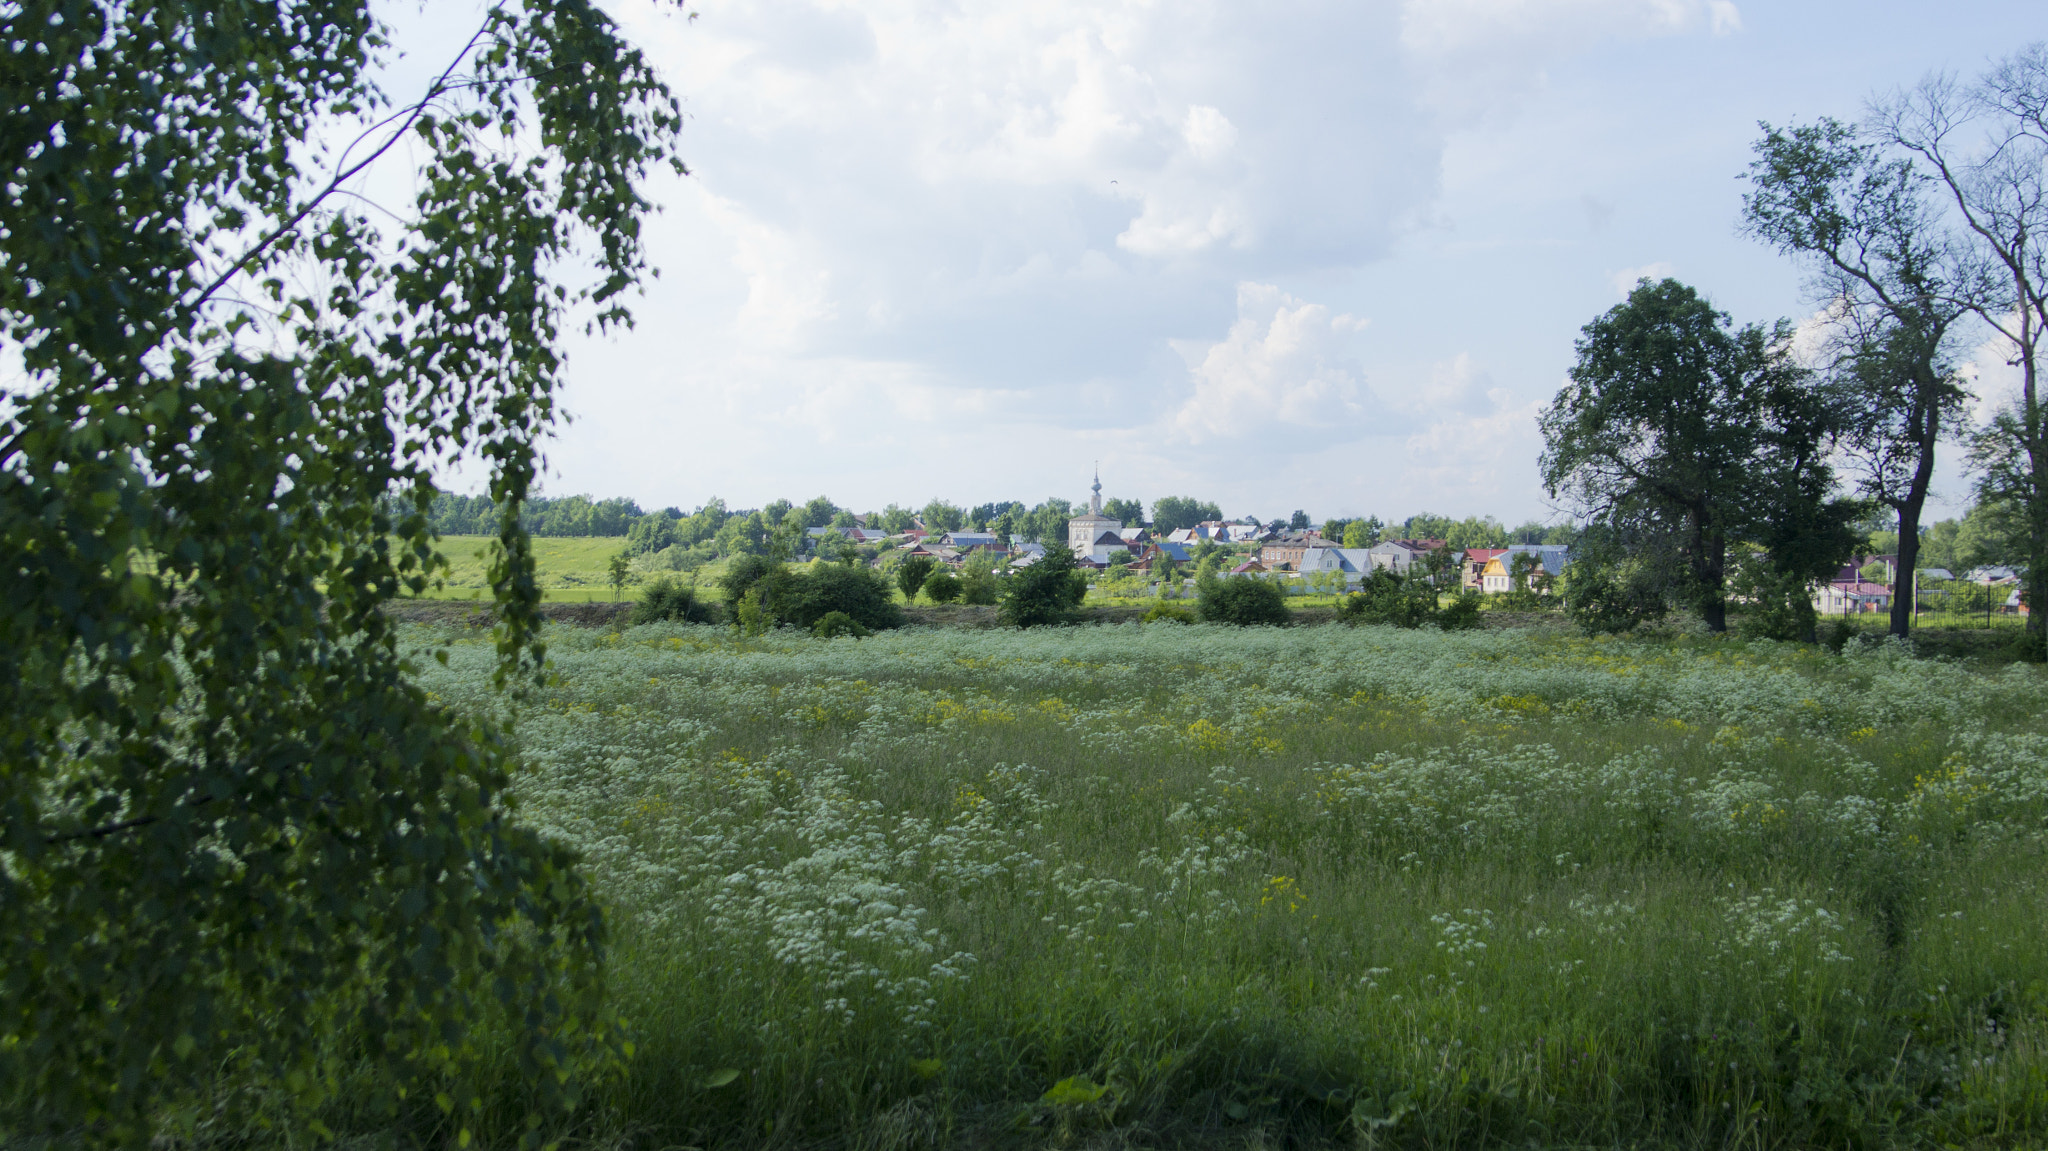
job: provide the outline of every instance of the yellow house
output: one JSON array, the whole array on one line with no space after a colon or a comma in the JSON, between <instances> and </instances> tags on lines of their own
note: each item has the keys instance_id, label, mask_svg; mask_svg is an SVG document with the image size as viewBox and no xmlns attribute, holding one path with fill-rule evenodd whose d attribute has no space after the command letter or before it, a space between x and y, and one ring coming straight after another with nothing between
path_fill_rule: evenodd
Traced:
<instances>
[{"instance_id":1,"label":"yellow house","mask_svg":"<svg viewBox=\"0 0 2048 1151\"><path fill-rule=\"evenodd\" d=\"M1514 563L1518 556L1525 554L1532 556L1536 561L1527 573L1529 585L1532 589L1547 590L1552 579L1559 574L1568 558L1568 550L1561 546L1538 546L1529 545L1514 547L1489 559L1479 573L1478 590L1486 594L1499 594L1514 590L1513 579ZM1557 571L1551 570L1550 560L1556 561Z\"/></svg>"},{"instance_id":2,"label":"yellow house","mask_svg":"<svg viewBox=\"0 0 2048 1151\"><path fill-rule=\"evenodd\" d=\"M1512 575L1505 561L1511 559L1511 554L1504 553L1487 561L1480 574L1479 581L1479 591L1488 594L1504 593L1512 589Z\"/></svg>"}]
</instances>

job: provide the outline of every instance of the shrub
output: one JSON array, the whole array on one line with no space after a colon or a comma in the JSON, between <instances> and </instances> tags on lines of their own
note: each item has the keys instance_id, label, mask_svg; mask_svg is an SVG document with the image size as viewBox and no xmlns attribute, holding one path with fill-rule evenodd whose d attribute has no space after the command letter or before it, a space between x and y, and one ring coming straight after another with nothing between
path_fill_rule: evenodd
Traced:
<instances>
[{"instance_id":1,"label":"shrub","mask_svg":"<svg viewBox=\"0 0 2048 1151\"><path fill-rule=\"evenodd\" d=\"M749 554L733 557L718 582L729 603L737 605L747 592L764 579L775 583L788 571L783 564L763 556Z\"/></svg>"},{"instance_id":2,"label":"shrub","mask_svg":"<svg viewBox=\"0 0 2048 1151\"><path fill-rule=\"evenodd\" d=\"M923 584L923 592L932 603L941 604L952 602L961 595L961 580L949 571L937 571L928 576Z\"/></svg>"},{"instance_id":3,"label":"shrub","mask_svg":"<svg viewBox=\"0 0 2048 1151\"><path fill-rule=\"evenodd\" d=\"M1728 589L1739 599L1747 601L1736 621L1736 629L1743 637L1809 643L1817 641L1817 613L1813 606L1806 576L1802 573L1776 570L1760 562L1740 566Z\"/></svg>"},{"instance_id":4,"label":"shrub","mask_svg":"<svg viewBox=\"0 0 2048 1151\"><path fill-rule=\"evenodd\" d=\"M1449 631L1476 629L1481 626L1480 613L1481 596L1477 592L1463 591L1454 597L1450 605L1437 610L1432 621L1442 630Z\"/></svg>"},{"instance_id":5,"label":"shrub","mask_svg":"<svg viewBox=\"0 0 2048 1151\"><path fill-rule=\"evenodd\" d=\"M901 626L904 618L900 606L895 602L888 578L874 569L848 564L818 562L790 579L788 586L772 605L778 619L808 630L828 615L841 614L869 630L884 630Z\"/></svg>"},{"instance_id":6,"label":"shrub","mask_svg":"<svg viewBox=\"0 0 2048 1151\"><path fill-rule=\"evenodd\" d=\"M1346 596L1339 606L1339 619L1350 625L1390 625L1403 628L1417 628L1438 615L1437 589L1422 579L1407 578L1380 567L1362 581L1360 588Z\"/></svg>"},{"instance_id":7,"label":"shrub","mask_svg":"<svg viewBox=\"0 0 2048 1151\"><path fill-rule=\"evenodd\" d=\"M936 562L931 556L909 556L896 566L894 576L897 587L901 590L906 600L914 599L928 577L936 566Z\"/></svg>"},{"instance_id":8,"label":"shrub","mask_svg":"<svg viewBox=\"0 0 2048 1151\"><path fill-rule=\"evenodd\" d=\"M1141 620L1145 623L1172 622L1182 624L1193 624L1197 617L1192 610L1183 605L1164 603L1159 603L1150 608Z\"/></svg>"},{"instance_id":9,"label":"shrub","mask_svg":"<svg viewBox=\"0 0 2048 1151\"><path fill-rule=\"evenodd\" d=\"M1284 602L1284 593L1276 583L1249 576L1234 576L1206 581L1201 587L1197 607L1200 618L1205 622L1233 624L1239 626L1288 626L1292 617Z\"/></svg>"},{"instance_id":10,"label":"shrub","mask_svg":"<svg viewBox=\"0 0 2048 1151\"><path fill-rule=\"evenodd\" d=\"M630 621L635 625L666 621L706 624L714 624L722 621L724 613L718 604L699 597L696 588L665 576L657 579L646 588L631 614Z\"/></svg>"},{"instance_id":11,"label":"shrub","mask_svg":"<svg viewBox=\"0 0 2048 1151\"><path fill-rule=\"evenodd\" d=\"M1564 605L1566 614L1588 634L1621 633L1665 616L1667 609L1664 593L1647 566L1633 561L1610 565L1588 558L1573 562L1564 579Z\"/></svg>"},{"instance_id":12,"label":"shrub","mask_svg":"<svg viewBox=\"0 0 2048 1151\"><path fill-rule=\"evenodd\" d=\"M744 634L756 636L763 634L775 626L776 620L773 614L762 602L761 588L752 586L740 597L735 606L736 625Z\"/></svg>"},{"instance_id":13,"label":"shrub","mask_svg":"<svg viewBox=\"0 0 2048 1151\"><path fill-rule=\"evenodd\" d=\"M1086 593L1086 583L1071 549L1055 544L1040 559L1009 577L1000 601L1000 615L1006 623L1025 628L1066 623L1072 620Z\"/></svg>"},{"instance_id":14,"label":"shrub","mask_svg":"<svg viewBox=\"0 0 2048 1151\"><path fill-rule=\"evenodd\" d=\"M997 577L987 572L967 575L961 582L961 601L967 604L981 606L992 606L998 603L1000 598L1000 585Z\"/></svg>"},{"instance_id":15,"label":"shrub","mask_svg":"<svg viewBox=\"0 0 2048 1151\"><path fill-rule=\"evenodd\" d=\"M828 639L844 636L859 638L871 635L872 631L843 611L832 611L819 618L812 630L818 637Z\"/></svg>"},{"instance_id":16,"label":"shrub","mask_svg":"<svg viewBox=\"0 0 2048 1151\"><path fill-rule=\"evenodd\" d=\"M962 602L971 605L988 606L998 603L1000 588L999 577L995 574L993 557L987 551L977 550L967 559L962 572L960 597Z\"/></svg>"}]
</instances>

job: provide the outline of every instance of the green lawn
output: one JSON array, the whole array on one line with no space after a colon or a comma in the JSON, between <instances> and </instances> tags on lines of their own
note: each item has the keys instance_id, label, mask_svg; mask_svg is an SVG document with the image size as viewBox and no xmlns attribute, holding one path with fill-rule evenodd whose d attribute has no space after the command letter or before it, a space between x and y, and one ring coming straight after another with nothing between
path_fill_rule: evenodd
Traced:
<instances>
[{"instance_id":1,"label":"green lawn","mask_svg":"<svg viewBox=\"0 0 2048 1151\"><path fill-rule=\"evenodd\" d=\"M678 627L551 630L549 685L520 706L523 816L578 847L612 910L615 1005L634 1027L635 1055L571 1135L591 1145L723 1147L1914 1147L2039 1145L2048 1135L2048 684L2041 668L1982 669L1858 642L1846 652L1718 638L1589 639L1549 630L1236 629L1137 624L1037 632L914 629L856 641ZM448 666L422 660L424 684L454 706L490 708L488 640L415 627L413 641L451 643ZM516 1115L519 1080L509 1069L487 1092Z\"/></svg>"}]
</instances>

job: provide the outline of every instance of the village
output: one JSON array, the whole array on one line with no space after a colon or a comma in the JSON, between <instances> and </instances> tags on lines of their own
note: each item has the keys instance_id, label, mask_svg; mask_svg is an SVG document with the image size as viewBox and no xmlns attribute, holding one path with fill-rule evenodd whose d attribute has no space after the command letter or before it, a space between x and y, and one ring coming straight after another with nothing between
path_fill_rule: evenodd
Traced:
<instances>
[{"instance_id":1,"label":"village","mask_svg":"<svg viewBox=\"0 0 2048 1151\"><path fill-rule=\"evenodd\" d=\"M1552 592L1572 561L1572 548L1565 544L1511 543L1502 547L1451 548L1443 539L1387 539L1353 548L1315 528L1212 519L1157 535L1146 523L1127 524L1104 513L1098 476L1087 511L1067 520L1066 542L1081 569L1090 573L1098 593L1177 598L1191 594L1188 581L1203 575L1255 576L1278 581L1287 594L1340 593L1358 588L1374 571L1429 578L1445 590L1488 596ZM1959 575L1943 567L1925 567L1900 577L1897 554L1863 555L1843 565L1831 581L1812 585L1812 606L1822 616L1876 615L1888 612L1895 597L1914 596L1917 608L2028 615L2018 571L2005 565L1982 565ZM929 530L922 522L894 533L862 525L857 515L849 525L807 528L810 555L819 555L826 536L877 549L877 563L889 567L916 556L957 571L976 561L993 572L1026 568L1045 556L1045 544L988 530Z\"/></svg>"}]
</instances>

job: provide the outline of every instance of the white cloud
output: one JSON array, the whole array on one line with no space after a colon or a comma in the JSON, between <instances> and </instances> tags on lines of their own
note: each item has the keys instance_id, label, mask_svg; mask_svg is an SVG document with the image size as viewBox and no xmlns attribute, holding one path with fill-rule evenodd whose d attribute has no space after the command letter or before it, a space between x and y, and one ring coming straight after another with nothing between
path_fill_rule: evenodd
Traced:
<instances>
[{"instance_id":1,"label":"white cloud","mask_svg":"<svg viewBox=\"0 0 2048 1151\"><path fill-rule=\"evenodd\" d=\"M1972 425L1980 427L1988 425L1994 416L2016 403L2021 398L2024 376L2020 367L2012 361L2014 345L2003 336L1987 328L1978 344L1970 350L1961 367L1971 392L1967 416ZM2017 312L2008 317L2012 330L2018 329Z\"/></svg>"},{"instance_id":2,"label":"white cloud","mask_svg":"<svg viewBox=\"0 0 2048 1151\"><path fill-rule=\"evenodd\" d=\"M1190 106L1181 130L1190 152L1197 160L1212 163L1226 156L1237 141L1237 129L1218 109L1205 105Z\"/></svg>"},{"instance_id":3,"label":"white cloud","mask_svg":"<svg viewBox=\"0 0 2048 1151\"><path fill-rule=\"evenodd\" d=\"M1194 392L1166 422L1172 434L1193 444L1219 439L1240 441L1277 432L1322 440L1365 431L1357 425L1364 413L1362 371L1344 348L1343 338L1360 327L1353 316L1332 316L1327 307L1295 299L1270 284L1244 283L1238 288L1238 316L1227 337L1204 348L1186 347Z\"/></svg>"},{"instance_id":4,"label":"white cloud","mask_svg":"<svg viewBox=\"0 0 2048 1151\"><path fill-rule=\"evenodd\" d=\"M1503 389L1489 390L1486 410L1476 413L1452 413L1406 439L1404 446L1408 507L1440 509L1501 507L1500 493L1511 490L1526 492L1534 484L1534 462L1542 446L1536 419L1546 405L1546 400L1520 401Z\"/></svg>"},{"instance_id":5,"label":"white cloud","mask_svg":"<svg viewBox=\"0 0 2048 1151\"><path fill-rule=\"evenodd\" d=\"M646 233L664 276L637 307L639 330L613 344L578 345L566 403L583 417L550 451L566 489L630 492L658 503L691 502L715 490L742 504L819 489L864 506L946 490L961 499L1076 493L1053 456L1118 461L1163 491L1177 485L1227 498L1213 454L1186 445L1233 447L1228 484L1251 499L1392 510L1407 436L1445 436L1490 451L1505 402L1460 327L1470 312L1447 297L1442 332L1373 329L1332 301L1354 298L1438 204L1448 140L1542 84L1545 70L1595 44L1736 29L1740 15L1719 0L1363 0L1257 8L1211 0L1049 0L1039 5L933 5L906 0L736 0L685 22L660 0L615 0L607 6L663 67L690 116L681 147L694 175L653 188L665 208ZM1470 488L1475 508L1501 507L1505 489ZM1587 197L1586 220L1599 228L1615 207ZM1568 273L1591 283L1625 253ZM931 445L969 441L984 448L964 457ZM1488 173L1508 189L1527 173Z\"/></svg>"}]
</instances>

